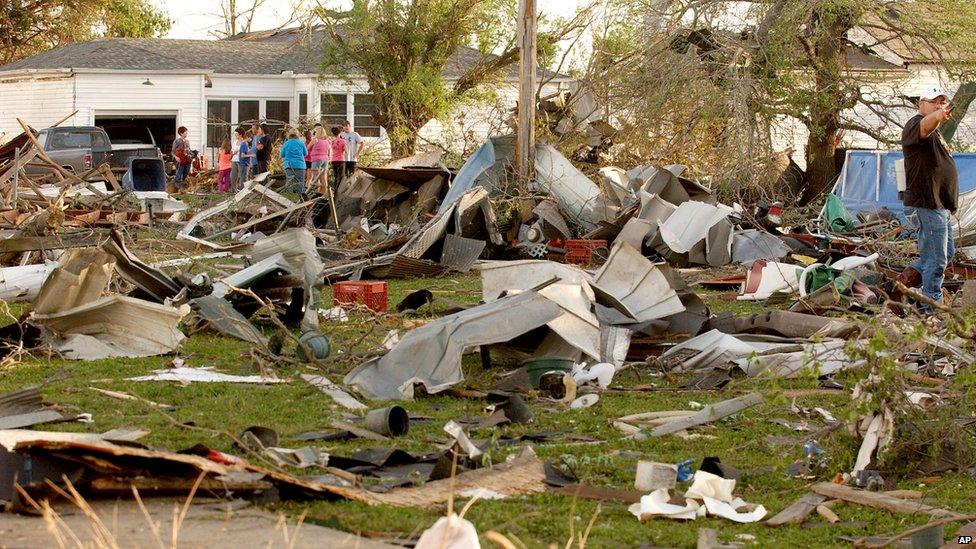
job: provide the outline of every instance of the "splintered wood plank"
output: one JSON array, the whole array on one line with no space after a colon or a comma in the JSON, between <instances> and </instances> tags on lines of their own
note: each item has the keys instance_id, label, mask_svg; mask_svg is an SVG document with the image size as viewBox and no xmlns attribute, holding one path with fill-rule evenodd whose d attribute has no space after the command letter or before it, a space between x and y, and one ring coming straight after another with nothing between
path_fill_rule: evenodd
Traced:
<instances>
[{"instance_id":1,"label":"splintered wood plank","mask_svg":"<svg viewBox=\"0 0 976 549\"><path fill-rule=\"evenodd\" d=\"M962 516L954 511L933 507L915 500L905 500L880 493L856 489L848 486L824 482L813 485L810 490L819 494L833 498L871 507L879 508L899 513L915 514L919 513L948 518Z\"/></svg>"},{"instance_id":2,"label":"splintered wood plank","mask_svg":"<svg viewBox=\"0 0 976 549\"><path fill-rule=\"evenodd\" d=\"M651 436L660 436L672 433L717 420L732 415L757 404L762 401L762 395L758 393L751 393L744 396L723 401L705 406L702 410L691 416L666 423L655 428L650 432Z\"/></svg>"},{"instance_id":3,"label":"splintered wood plank","mask_svg":"<svg viewBox=\"0 0 976 549\"><path fill-rule=\"evenodd\" d=\"M776 515L766 521L766 525L774 527L789 523L802 523L818 506L826 501L827 497L818 493L808 492Z\"/></svg>"}]
</instances>

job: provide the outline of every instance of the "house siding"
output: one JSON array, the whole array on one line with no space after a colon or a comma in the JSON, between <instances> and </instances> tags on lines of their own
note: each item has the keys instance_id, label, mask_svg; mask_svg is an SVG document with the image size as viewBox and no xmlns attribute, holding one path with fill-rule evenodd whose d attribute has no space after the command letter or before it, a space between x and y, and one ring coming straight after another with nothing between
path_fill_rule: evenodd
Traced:
<instances>
[{"instance_id":1,"label":"house siding","mask_svg":"<svg viewBox=\"0 0 976 549\"><path fill-rule=\"evenodd\" d=\"M322 79L305 75L284 76L176 74L165 72L81 71L52 78L31 77L16 81L0 81L0 131L8 132L8 139L20 131L15 117L23 117L34 127L42 129L77 109L77 113L67 123L79 125L93 124L96 116L134 114L175 114L178 124L189 127L191 144L210 158L215 152L205 146L207 131L207 100L232 100L232 122L238 122L237 100L261 100L261 117L265 116L265 102L270 99L291 101L290 122L298 122L299 93L308 93L308 115L317 120L320 115L320 98L323 93L357 94L370 92L364 79ZM491 99L471 101L460 106L444 120L433 120L422 129L419 150L445 149L449 152L463 157L481 145L489 136L510 131L506 123L517 103L518 89L515 82L502 82L495 85ZM376 161L390 157L389 141L383 132L380 138L368 138L369 156ZM542 94L547 95L567 86L567 80L557 80L545 84ZM354 100L347 98L347 118L354 120ZM147 78L153 85L145 85Z\"/></svg>"},{"instance_id":2,"label":"house siding","mask_svg":"<svg viewBox=\"0 0 976 549\"><path fill-rule=\"evenodd\" d=\"M845 112L845 117L896 141L893 146L861 132L844 131L841 137L841 146L846 148L863 149L898 149L897 141L900 137L903 124L916 114L915 108L892 108L886 114L898 123L890 123L864 105L858 105L855 109ZM872 93L876 98L891 100L899 95L914 96L922 87L939 86L951 96L961 83L951 79L936 67L925 65L911 65L906 72L886 74L884 79L862 87L862 93ZM794 161L802 167L806 166L805 153L808 131L800 121L789 117L780 117L770 128L773 149L777 151L792 149ZM976 105L972 105L960 124L953 143L959 150L970 151L976 150Z\"/></svg>"},{"instance_id":3,"label":"house siding","mask_svg":"<svg viewBox=\"0 0 976 549\"><path fill-rule=\"evenodd\" d=\"M79 111L76 118L80 124L94 124L95 115L155 112L172 112L176 114L177 126L186 126L190 132L189 140L195 148L203 142L206 134L205 103L203 96L203 74L122 73L83 72L76 74L76 106ZM152 85L144 85L148 78Z\"/></svg>"},{"instance_id":4,"label":"house siding","mask_svg":"<svg viewBox=\"0 0 976 549\"><path fill-rule=\"evenodd\" d=\"M0 135L0 144L23 132L17 121L19 117L36 129L43 129L74 112L74 80L71 74L39 75L12 79L0 80ZM74 117L64 124L75 124Z\"/></svg>"}]
</instances>

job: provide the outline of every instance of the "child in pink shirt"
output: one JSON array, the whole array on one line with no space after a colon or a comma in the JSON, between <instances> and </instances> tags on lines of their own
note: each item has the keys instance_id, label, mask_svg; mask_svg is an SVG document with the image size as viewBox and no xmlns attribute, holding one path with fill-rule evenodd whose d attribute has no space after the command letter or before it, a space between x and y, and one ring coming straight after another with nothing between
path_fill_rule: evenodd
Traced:
<instances>
[{"instance_id":1,"label":"child in pink shirt","mask_svg":"<svg viewBox=\"0 0 976 549\"><path fill-rule=\"evenodd\" d=\"M220 148L218 156L218 165L217 188L218 192L230 192L230 178L232 166L232 159L233 155L230 140L225 140Z\"/></svg>"},{"instance_id":2,"label":"child in pink shirt","mask_svg":"<svg viewBox=\"0 0 976 549\"><path fill-rule=\"evenodd\" d=\"M330 141L331 159L331 166L333 174L333 181L334 189L337 190L345 174L345 160L346 142L339 135L341 130L337 127L332 127L331 132L333 137Z\"/></svg>"}]
</instances>

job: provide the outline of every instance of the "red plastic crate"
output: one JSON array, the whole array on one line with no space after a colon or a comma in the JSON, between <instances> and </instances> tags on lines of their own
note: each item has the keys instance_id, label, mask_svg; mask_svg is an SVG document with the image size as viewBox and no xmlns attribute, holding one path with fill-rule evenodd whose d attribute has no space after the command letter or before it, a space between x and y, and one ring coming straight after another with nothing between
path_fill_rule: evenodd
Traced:
<instances>
[{"instance_id":1,"label":"red plastic crate","mask_svg":"<svg viewBox=\"0 0 976 549\"><path fill-rule=\"evenodd\" d=\"M581 250L567 251L564 256L564 262L566 263L585 266L592 264L592 259L593 251L588 249Z\"/></svg>"},{"instance_id":2,"label":"red plastic crate","mask_svg":"<svg viewBox=\"0 0 976 549\"><path fill-rule=\"evenodd\" d=\"M565 251L564 262L579 265L589 265L593 263L593 254L594 250L607 247L607 240L596 240L576 239L574 240L567 240L565 244Z\"/></svg>"},{"instance_id":3,"label":"red plastic crate","mask_svg":"<svg viewBox=\"0 0 976 549\"><path fill-rule=\"evenodd\" d=\"M386 312L388 305L388 290L386 281L344 281L333 284L333 295L332 302L333 306L345 304L361 304L376 312Z\"/></svg>"},{"instance_id":4,"label":"red plastic crate","mask_svg":"<svg viewBox=\"0 0 976 549\"><path fill-rule=\"evenodd\" d=\"M599 248L607 248L607 240L602 240L571 239L566 241L565 250L567 254L580 251L587 250L592 251Z\"/></svg>"}]
</instances>

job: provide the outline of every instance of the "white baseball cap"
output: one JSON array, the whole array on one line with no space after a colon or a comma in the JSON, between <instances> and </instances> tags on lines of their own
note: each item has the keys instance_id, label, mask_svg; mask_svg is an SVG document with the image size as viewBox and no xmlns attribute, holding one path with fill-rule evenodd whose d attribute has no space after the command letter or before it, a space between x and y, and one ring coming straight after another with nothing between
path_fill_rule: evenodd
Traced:
<instances>
[{"instance_id":1,"label":"white baseball cap","mask_svg":"<svg viewBox=\"0 0 976 549\"><path fill-rule=\"evenodd\" d=\"M943 97L949 100L949 96L940 86L925 86L919 90L919 96L921 100L932 101L940 97Z\"/></svg>"}]
</instances>

